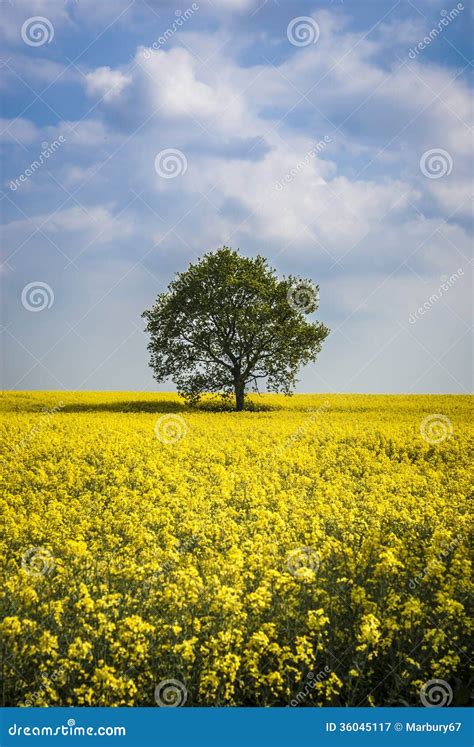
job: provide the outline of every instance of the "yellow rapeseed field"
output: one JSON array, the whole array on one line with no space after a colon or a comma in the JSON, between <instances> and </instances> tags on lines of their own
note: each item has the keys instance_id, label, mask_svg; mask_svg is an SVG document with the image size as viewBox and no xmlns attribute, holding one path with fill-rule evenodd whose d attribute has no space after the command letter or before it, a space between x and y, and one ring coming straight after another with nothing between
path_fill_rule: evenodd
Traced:
<instances>
[{"instance_id":1,"label":"yellow rapeseed field","mask_svg":"<svg viewBox=\"0 0 474 747\"><path fill-rule=\"evenodd\" d=\"M457 396L298 395L291 398L269 395L253 399L255 410L241 413L186 409L174 394L11 392L2 397L4 415L2 517L2 699L5 705L145 706L154 704L283 706L420 704L420 691L427 681L438 679L450 685L454 705L467 703L470 569L468 548L469 434L469 398Z\"/></svg>"}]
</instances>

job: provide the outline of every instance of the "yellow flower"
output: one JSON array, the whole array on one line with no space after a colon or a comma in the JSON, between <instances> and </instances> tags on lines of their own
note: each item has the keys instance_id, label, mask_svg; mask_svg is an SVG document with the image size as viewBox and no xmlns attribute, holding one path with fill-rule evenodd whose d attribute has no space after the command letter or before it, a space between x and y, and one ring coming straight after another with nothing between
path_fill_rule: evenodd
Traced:
<instances>
[{"instance_id":1,"label":"yellow flower","mask_svg":"<svg viewBox=\"0 0 474 747\"><path fill-rule=\"evenodd\" d=\"M0 633L4 647L4 694L6 705L25 703L28 697L41 706L153 706L155 686L166 679L183 682L189 706L285 706L300 693L307 705L419 703L419 688L432 678L464 683L471 624L466 603L472 590L469 538L470 442L473 430L468 399L462 396L264 395L254 400L268 407L254 412L231 413L184 409L177 395L164 393L14 392L1 397L6 436L1 446L2 472L0 557L4 568ZM429 413L443 413L453 425L451 436L436 444L428 443L419 428ZM164 413L185 420L177 443L165 444L155 435L156 420ZM52 410L60 400L65 406L46 420L42 408Z\"/></svg>"}]
</instances>

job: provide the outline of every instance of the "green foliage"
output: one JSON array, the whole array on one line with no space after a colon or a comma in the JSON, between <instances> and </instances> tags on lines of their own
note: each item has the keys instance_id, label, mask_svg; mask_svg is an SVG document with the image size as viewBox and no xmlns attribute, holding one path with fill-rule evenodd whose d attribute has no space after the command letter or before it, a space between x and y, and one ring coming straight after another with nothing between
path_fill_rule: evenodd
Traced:
<instances>
[{"instance_id":1,"label":"green foliage","mask_svg":"<svg viewBox=\"0 0 474 747\"><path fill-rule=\"evenodd\" d=\"M259 380L264 380L267 390L291 394L299 368L315 359L329 331L322 323L308 321L305 315L317 309L318 286L291 276L280 281L263 257L246 258L226 246L206 255L171 282L167 292L160 294L152 308L144 312L150 337L149 349L151 356L150 364L157 382L170 378L174 381L181 396L191 403L196 403L204 393L217 393L226 399L235 396L237 410L243 409L245 392L252 388L256 391Z\"/></svg>"}]
</instances>

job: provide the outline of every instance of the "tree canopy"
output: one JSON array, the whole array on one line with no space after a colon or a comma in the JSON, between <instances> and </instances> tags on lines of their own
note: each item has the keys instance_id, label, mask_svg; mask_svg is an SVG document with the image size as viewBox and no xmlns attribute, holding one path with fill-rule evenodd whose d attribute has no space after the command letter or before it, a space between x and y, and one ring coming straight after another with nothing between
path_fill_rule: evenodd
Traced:
<instances>
[{"instance_id":1,"label":"tree canopy","mask_svg":"<svg viewBox=\"0 0 474 747\"><path fill-rule=\"evenodd\" d=\"M166 292L159 294L153 307L143 313L147 323L146 330L150 335L149 349L151 356L150 363L157 381L172 379L181 395L190 403L196 403L204 393L218 393L225 397L234 395L236 410L244 409L245 393L250 389L256 390L260 380L268 391L292 393L299 367L315 360L329 331L322 323L306 319L318 308L319 286L310 281L292 276L280 279L262 256L247 258L226 246L205 255L171 282Z\"/></svg>"}]
</instances>

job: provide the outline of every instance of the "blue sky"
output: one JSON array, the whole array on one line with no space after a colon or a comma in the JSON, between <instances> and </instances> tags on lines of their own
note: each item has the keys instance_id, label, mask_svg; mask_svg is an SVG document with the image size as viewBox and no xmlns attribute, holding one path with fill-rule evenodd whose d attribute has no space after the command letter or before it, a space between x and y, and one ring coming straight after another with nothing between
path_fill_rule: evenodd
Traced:
<instances>
[{"instance_id":1,"label":"blue sky","mask_svg":"<svg viewBox=\"0 0 474 747\"><path fill-rule=\"evenodd\" d=\"M412 2L285 2L281 0L212 0L193 3L117 0L2 1L2 124L3 318L2 322L3 388L11 389L172 389L171 383L156 386L151 376L141 314L175 274L205 252L227 244L247 255L264 254L280 273L301 275L320 283L320 308L315 316L332 329L316 364L302 370L298 391L417 392L465 392L470 390L471 271L472 107L470 96L472 5L419 0Z\"/></svg>"}]
</instances>

